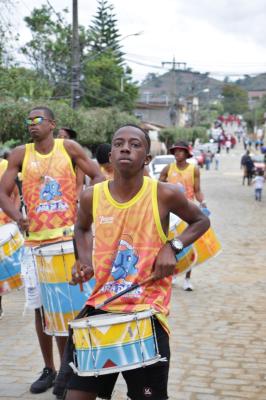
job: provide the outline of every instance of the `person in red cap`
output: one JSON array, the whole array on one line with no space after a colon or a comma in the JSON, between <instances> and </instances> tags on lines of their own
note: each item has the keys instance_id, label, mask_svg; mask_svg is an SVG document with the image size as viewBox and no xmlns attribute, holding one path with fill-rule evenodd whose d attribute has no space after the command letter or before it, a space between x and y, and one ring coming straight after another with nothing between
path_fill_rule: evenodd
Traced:
<instances>
[{"instance_id":1,"label":"person in red cap","mask_svg":"<svg viewBox=\"0 0 266 400\"><path fill-rule=\"evenodd\" d=\"M200 173L199 168L195 165L188 162L187 159L193 156L192 150L190 146L187 142L183 140L179 140L176 144L171 147L169 151L175 156L176 161L166 166L162 171L160 175L159 180L163 182L167 182L175 184L179 184L183 190L185 195L188 199L193 201L196 199L200 204L200 208L206 208L207 206L202 192L200 186ZM192 291L193 287L190 280L191 274L191 270L189 270L186 275L183 287L185 291Z\"/></svg>"}]
</instances>

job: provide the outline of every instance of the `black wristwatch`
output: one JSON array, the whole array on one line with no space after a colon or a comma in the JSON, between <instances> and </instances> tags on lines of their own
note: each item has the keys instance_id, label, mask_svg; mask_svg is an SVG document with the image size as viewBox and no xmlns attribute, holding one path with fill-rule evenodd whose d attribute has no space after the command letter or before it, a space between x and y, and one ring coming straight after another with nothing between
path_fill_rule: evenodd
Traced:
<instances>
[{"instance_id":1,"label":"black wristwatch","mask_svg":"<svg viewBox=\"0 0 266 400\"><path fill-rule=\"evenodd\" d=\"M180 253L183 250L184 246L182 242L181 241L181 240L175 238L173 239L168 241L168 242L175 253L176 254Z\"/></svg>"}]
</instances>

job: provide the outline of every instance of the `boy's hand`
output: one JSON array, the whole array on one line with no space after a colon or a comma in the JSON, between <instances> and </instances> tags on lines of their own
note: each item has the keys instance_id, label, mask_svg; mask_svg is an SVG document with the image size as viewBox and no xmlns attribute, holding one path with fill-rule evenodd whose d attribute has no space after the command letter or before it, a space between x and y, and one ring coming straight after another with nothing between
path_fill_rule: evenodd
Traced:
<instances>
[{"instance_id":1,"label":"boy's hand","mask_svg":"<svg viewBox=\"0 0 266 400\"><path fill-rule=\"evenodd\" d=\"M153 276L154 280L161 279L168 276L172 275L174 272L177 262L174 252L169 243L166 243L159 251L153 266Z\"/></svg>"},{"instance_id":2,"label":"boy's hand","mask_svg":"<svg viewBox=\"0 0 266 400\"><path fill-rule=\"evenodd\" d=\"M84 264L82 264L78 261L77 260L72 269L72 281L68 282L72 285L76 285L76 284L85 282L89 280L94 274L93 268Z\"/></svg>"}]
</instances>

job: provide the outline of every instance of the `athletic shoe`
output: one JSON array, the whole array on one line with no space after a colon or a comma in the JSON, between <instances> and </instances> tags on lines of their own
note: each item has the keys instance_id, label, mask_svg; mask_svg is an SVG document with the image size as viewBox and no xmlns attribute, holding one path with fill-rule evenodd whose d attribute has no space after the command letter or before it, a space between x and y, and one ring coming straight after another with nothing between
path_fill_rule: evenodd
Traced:
<instances>
[{"instance_id":1,"label":"athletic shoe","mask_svg":"<svg viewBox=\"0 0 266 400\"><path fill-rule=\"evenodd\" d=\"M42 375L31 385L30 390L31 393L35 393L35 394L44 392L48 389L53 386L56 376L56 372L54 371L50 368L45 367L43 370Z\"/></svg>"},{"instance_id":2,"label":"athletic shoe","mask_svg":"<svg viewBox=\"0 0 266 400\"><path fill-rule=\"evenodd\" d=\"M193 287L189 278L187 278L184 280L183 289L186 291L193 291Z\"/></svg>"}]
</instances>

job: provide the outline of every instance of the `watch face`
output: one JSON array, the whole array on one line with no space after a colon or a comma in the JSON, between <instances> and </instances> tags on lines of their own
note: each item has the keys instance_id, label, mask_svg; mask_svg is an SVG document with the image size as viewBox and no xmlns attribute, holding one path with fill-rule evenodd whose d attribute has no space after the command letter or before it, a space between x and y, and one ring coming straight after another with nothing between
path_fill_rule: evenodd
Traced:
<instances>
[{"instance_id":1,"label":"watch face","mask_svg":"<svg viewBox=\"0 0 266 400\"><path fill-rule=\"evenodd\" d=\"M170 242L172 242L172 245L176 251L181 251L183 248L183 244L180 240L176 239L174 239Z\"/></svg>"}]
</instances>

